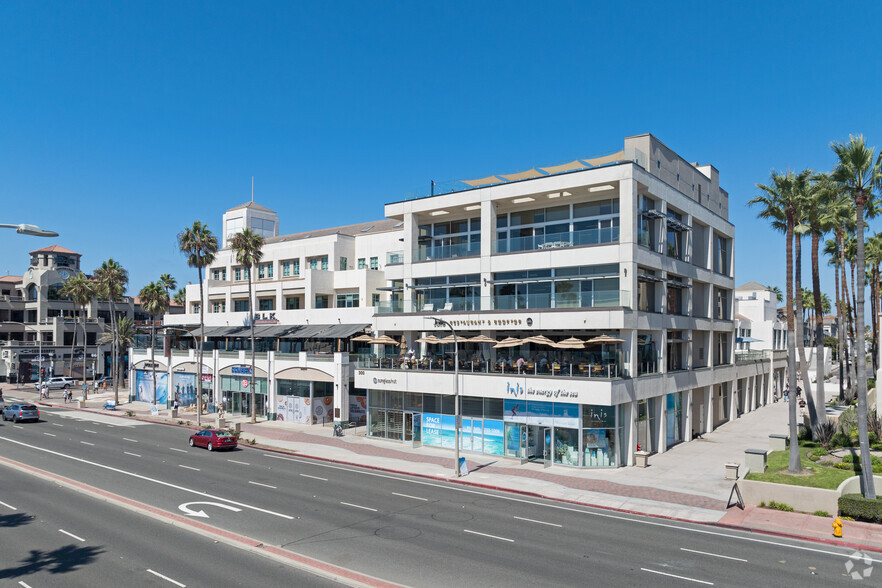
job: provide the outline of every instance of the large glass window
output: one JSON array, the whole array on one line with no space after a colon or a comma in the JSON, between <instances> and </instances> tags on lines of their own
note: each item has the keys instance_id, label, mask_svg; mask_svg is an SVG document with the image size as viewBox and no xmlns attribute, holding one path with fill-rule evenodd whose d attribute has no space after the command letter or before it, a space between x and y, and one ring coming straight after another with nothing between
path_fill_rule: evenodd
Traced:
<instances>
[{"instance_id":1,"label":"large glass window","mask_svg":"<svg viewBox=\"0 0 882 588\"><path fill-rule=\"evenodd\" d=\"M245 312L249 311L249 300L234 300L234 312Z\"/></svg>"},{"instance_id":2,"label":"large glass window","mask_svg":"<svg viewBox=\"0 0 882 588\"><path fill-rule=\"evenodd\" d=\"M682 439L682 392L672 393L666 395L666 445L669 447L683 440Z\"/></svg>"},{"instance_id":3,"label":"large glass window","mask_svg":"<svg viewBox=\"0 0 882 588\"><path fill-rule=\"evenodd\" d=\"M270 311L275 310L275 298L261 298L258 302L260 311Z\"/></svg>"},{"instance_id":4,"label":"large glass window","mask_svg":"<svg viewBox=\"0 0 882 588\"><path fill-rule=\"evenodd\" d=\"M480 274L471 274L470 275L440 276L429 278L418 278L414 280L414 286L416 305L417 309L424 309L443 310L476 310L480 308Z\"/></svg>"},{"instance_id":5,"label":"large glass window","mask_svg":"<svg viewBox=\"0 0 882 588\"><path fill-rule=\"evenodd\" d=\"M338 294L336 297L336 308L350 308L359 306L359 295L356 293L352 294Z\"/></svg>"},{"instance_id":6,"label":"large glass window","mask_svg":"<svg viewBox=\"0 0 882 588\"><path fill-rule=\"evenodd\" d=\"M290 297L286 297L286 310L297 310L301 308L300 298L295 296Z\"/></svg>"},{"instance_id":7,"label":"large glass window","mask_svg":"<svg viewBox=\"0 0 882 588\"><path fill-rule=\"evenodd\" d=\"M583 405L582 436L583 458L582 465L586 467L609 467L618 465L616 450L616 413L617 407L597 405Z\"/></svg>"},{"instance_id":8,"label":"large glass window","mask_svg":"<svg viewBox=\"0 0 882 588\"><path fill-rule=\"evenodd\" d=\"M328 308L329 300L329 295L324 295L319 294L315 296L315 308Z\"/></svg>"},{"instance_id":9,"label":"large glass window","mask_svg":"<svg viewBox=\"0 0 882 588\"><path fill-rule=\"evenodd\" d=\"M554 427L554 436L553 457L554 463L564 465L575 466L579 466L579 430L559 427Z\"/></svg>"},{"instance_id":10,"label":"large glass window","mask_svg":"<svg viewBox=\"0 0 882 588\"><path fill-rule=\"evenodd\" d=\"M617 242L619 235L619 201L617 198L598 201L573 204L500 215L497 218L497 240L494 252L499 253Z\"/></svg>"},{"instance_id":11,"label":"large glass window","mask_svg":"<svg viewBox=\"0 0 882 588\"><path fill-rule=\"evenodd\" d=\"M418 246L414 253L414 261L423 261L433 259L447 259L451 258L478 255L480 251L480 218L474 218L455 221L449 221L419 226Z\"/></svg>"},{"instance_id":12,"label":"large glass window","mask_svg":"<svg viewBox=\"0 0 882 588\"><path fill-rule=\"evenodd\" d=\"M618 266L614 264L603 265L508 272L501 272L494 275L494 309L563 308L618 306L620 304Z\"/></svg>"}]
</instances>

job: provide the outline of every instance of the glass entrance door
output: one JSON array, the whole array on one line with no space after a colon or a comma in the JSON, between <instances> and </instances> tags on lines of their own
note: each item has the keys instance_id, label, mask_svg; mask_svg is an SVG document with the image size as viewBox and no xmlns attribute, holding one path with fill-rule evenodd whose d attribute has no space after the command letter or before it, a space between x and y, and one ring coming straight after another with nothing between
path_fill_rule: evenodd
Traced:
<instances>
[{"instance_id":1,"label":"glass entrance door","mask_svg":"<svg viewBox=\"0 0 882 588\"><path fill-rule=\"evenodd\" d=\"M413 442L413 413L404 413L404 435L403 440L406 442Z\"/></svg>"}]
</instances>

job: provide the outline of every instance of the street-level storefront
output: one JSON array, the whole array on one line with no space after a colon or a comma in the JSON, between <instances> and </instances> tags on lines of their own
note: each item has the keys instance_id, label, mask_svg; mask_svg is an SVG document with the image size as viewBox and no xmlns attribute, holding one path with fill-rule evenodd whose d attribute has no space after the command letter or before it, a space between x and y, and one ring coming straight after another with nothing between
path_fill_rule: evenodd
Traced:
<instances>
[{"instance_id":1,"label":"street-level storefront","mask_svg":"<svg viewBox=\"0 0 882 588\"><path fill-rule=\"evenodd\" d=\"M334 420L334 374L313 368L292 367L275 373L274 380L275 391L273 411L275 420L304 424L323 424Z\"/></svg>"},{"instance_id":2,"label":"street-level storefront","mask_svg":"<svg viewBox=\"0 0 882 588\"><path fill-rule=\"evenodd\" d=\"M197 376L197 364L194 362L188 362L175 367L172 376L172 384L169 396L169 404L177 400L180 406L191 406L195 405L198 387ZM213 378L209 368L203 366L202 383L202 390L212 404L216 402L213 391Z\"/></svg>"},{"instance_id":3,"label":"street-level storefront","mask_svg":"<svg viewBox=\"0 0 882 588\"><path fill-rule=\"evenodd\" d=\"M461 400L462 423L459 440L461 451L516 458L522 460L548 460L553 464L579 467L616 467L622 463L619 440L623 433L623 424L618 407L514 398L501 399L463 396ZM372 437L453 449L455 436L454 397L449 395L426 394L387 390L368 389L368 435Z\"/></svg>"},{"instance_id":4,"label":"street-level storefront","mask_svg":"<svg viewBox=\"0 0 882 588\"><path fill-rule=\"evenodd\" d=\"M167 381L168 383L167 365L157 361L152 362L148 360L139 362L134 367L134 375L135 379L132 399L138 401L153 403L166 406L168 399Z\"/></svg>"},{"instance_id":5,"label":"street-level storefront","mask_svg":"<svg viewBox=\"0 0 882 588\"><path fill-rule=\"evenodd\" d=\"M250 365L232 365L219 370L222 399L226 398L225 410L231 414L244 415L251 415L251 398L252 394L251 381L252 369ZM254 373L254 391L255 415L265 417L267 413L267 371L257 367Z\"/></svg>"}]
</instances>

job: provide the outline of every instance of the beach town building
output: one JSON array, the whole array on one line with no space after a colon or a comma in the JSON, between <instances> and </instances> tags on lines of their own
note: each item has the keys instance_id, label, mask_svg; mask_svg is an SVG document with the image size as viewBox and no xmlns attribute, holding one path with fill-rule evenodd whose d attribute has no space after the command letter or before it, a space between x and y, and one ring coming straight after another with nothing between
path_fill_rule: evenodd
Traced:
<instances>
[{"instance_id":1,"label":"beach town building","mask_svg":"<svg viewBox=\"0 0 882 588\"><path fill-rule=\"evenodd\" d=\"M214 402L235 413L250 412L250 378L255 376L256 412L260 416L304 423L339 421L365 424L369 439L454 448L457 429L461 450L576 467L613 467L633 464L640 454L665 451L771 400L773 367L768 358L736 357L733 225L728 221L729 199L713 166L688 163L650 134L627 137L622 150L591 158L460 182L458 188L384 205L384 220L281 236L275 212L251 202L225 212L223 222L224 244L235 231L258 218L267 240L253 278L255 303L248 300L248 273L225 246L209 268L202 298L196 285L188 286L186 314L166 317L169 335L162 350L133 349L133 370L147 378L147 365L158 364L168 400L189 393L198 375ZM250 320L257 335L255 373L250 368ZM193 341L206 338L204 365L197 366ZM199 304L205 304L205 332L198 332ZM457 426L455 392L460 397L461 421Z\"/></svg>"}]
</instances>

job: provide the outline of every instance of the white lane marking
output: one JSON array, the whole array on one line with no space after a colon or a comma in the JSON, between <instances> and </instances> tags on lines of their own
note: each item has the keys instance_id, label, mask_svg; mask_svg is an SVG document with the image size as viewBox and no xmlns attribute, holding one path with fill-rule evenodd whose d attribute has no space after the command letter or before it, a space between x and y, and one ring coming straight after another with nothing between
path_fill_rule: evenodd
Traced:
<instances>
[{"instance_id":1,"label":"white lane marking","mask_svg":"<svg viewBox=\"0 0 882 588\"><path fill-rule=\"evenodd\" d=\"M131 442L133 442L137 443L138 441L133 439L125 438L123 438L123 440Z\"/></svg>"},{"instance_id":2,"label":"white lane marking","mask_svg":"<svg viewBox=\"0 0 882 588\"><path fill-rule=\"evenodd\" d=\"M9 438L0 436L0 440L53 455L107 470L138 479L155 483L167 487L179 490L214 500L217 500L259 512L286 519L293 520L293 516L288 515L227 499L204 492L195 490L129 471L98 463L16 440Z\"/></svg>"},{"instance_id":3,"label":"white lane marking","mask_svg":"<svg viewBox=\"0 0 882 588\"><path fill-rule=\"evenodd\" d=\"M277 487L275 486L270 485L252 481L250 481L247 483L254 485L260 486L272 489L277 489Z\"/></svg>"},{"instance_id":4,"label":"white lane marking","mask_svg":"<svg viewBox=\"0 0 882 588\"><path fill-rule=\"evenodd\" d=\"M123 452L124 454L140 458L141 457L142 457L141 455L129 452Z\"/></svg>"},{"instance_id":5,"label":"white lane marking","mask_svg":"<svg viewBox=\"0 0 882 588\"><path fill-rule=\"evenodd\" d=\"M116 426L114 425L107 424L106 426L109 428L113 428Z\"/></svg>"},{"instance_id":6,"label":"white lane marking","mask_svg":"<svg viewBox=\"0 0 882 588\"><path fill-rule=\"evenodd\" d=\"M18 584L24 588L32 588L31 586L23 581L19 581Z\"/></svg>"},{"instance_id":7,"label":"white lane marking","mask_svg":"<svg viewBox=\"0 0 882 588\"><path fill-rule=\"evenodd\" d=\"M23 429L23 427L19 425L13 425L14 427L19 429Z\"/></svg>"},{"instance_id":8,"label":"white lane marking","mask_svg":"<svg viewBox=\"0 0 882 588\"><path fill-rule=\"evenodd\" d=\"M428 501L428 499L427 498L423 498L400 493L392 492L392 494L398 496L417 500L424 501Z\"/></svg>"},{"instance_id":9,"label":"white lane marking","mask_svg":"<svg viewBox=\"0 0 882 588\"><path fill-rule=\"evenodd\" d=\"M44 435L51 436L55 437L57 435L50 433L44 432Z\"/></svg>"},{"instance_id":10,"label":"white lane marking","mask_svg":"<svg viewBox=\"0 0 882 588\"><path fill-rule=\"evenodd\" d=\"M250 463L239 461L231 459L226 460L229 462L236 463L242 465L250 465Z\"/></svg>"},{"instance_id":11,"label":"white lane marking","mask_svg":"<svg viewBox=\"0 0 882 588\"><path fill-rule=\"evenodd\" d=\"M534 523L551 526L556 527L562 527L562 525L533 519L516 516L513 517L516 519Z\"/></svg>"},{"instance_id":12,"label":"white lane marking","mask_svg":"<svg viewBox=\"0 0 882 588\"><path fill-rule=\"evenodd\" d=\"M179 464L179 467L196 471L202 471L198 468L197 468L185 465Z\"/></svg>"},{"instance_id":13,"label":"white lane marking","mask_svg":"<svg viewBox=\"0 0 882 588\"><path fill-rule=\"evenodd\" d=\"M486 537L494 539L513 543L514 541L513 539L487 534L475 531L464 529L464 532L467 533Z\"/></svg>"},{"instance_id":14,"label":"white lane marking","mask_svg":"<svg viewBox=\"0 0 882 588\"><path fill-rule=\"evenodd\" d=\"M146 571L158 577L176 585L182 588L186 588L186 585L170 578L151 569L147 569Z\"/></svg>"},{"instance_id":15,"label":"white lane marking","mask_svg":"<svg viewBox=\"0 0 882 588\"><path fill-rule=\"evenodd\" d=\"M751 536L743 536L671 523L659 522L647 518L636 518L606 512L583 510L589 508L601 508L586 505L582 508L542 502L501 494L494 494L489 492L416 479L412 479L371 471L363 471L354 467L346 467L329 463L322 463L311 460L291 458L267 454L263 456L314 466L405 482L417 485L436 487L448 490L500 499L518 503L616 520L658 527L755 543L844 558L850 558L853 551L837 552L800 545L762 539ZM882 563L882 558L878 559L869 558L870 563ZM12 440L0 437L0 439ZM436 474L441 476L446 474Z\"/></svg>"},{"instance_id":16,"label":"white lane marking","mask_svg":"<svg viewBox=\"0 0 882 588\"><path fill-rule=\"evenodd\" d=\"M174 448L169 448L170 450L179 452L188 453L188 452L189 451L180 449Z\"/></svg>"},{"instance_id":17,"label":"white lane marking","mask_svg":"<svg viewBox=\"0 0 882 588\"><path fill-rule=\"evenodd\" d=\"M81 542L85 542L85 539L84 539L73 534L62 529L57 530L61 533L73 538Z\"/></svg>"},{"instance_id":18,"label":"white lane marking","mask_svg":"<svg viewBox=\"0 0 882 588\"><path fill-rule=\"evenodd\" d=\"M62 427L65 425L57 423L52 423L53 426L57 426Z\"/></svg>"},{"instance_id":19,"label":"white lane marking","mask_svg":"<svg viewBox=\"0 0 882 588\"><path fill-rule=\"evenodd\" d=\"M714 583L707 581L691 578L668 573L644 568L639 568L643 571L675 578L688 581L699 583L707 585L714 585Z\"/></svg>"},{"instance_id":20,"label":"white lane marking","mask_svg":"<svg viewBox=\"0 0 882 588\"><path fill-rule=\"evenodd\" d=\"M82 441L79 443L91 446L92 446L96 445L93 443Z\"/></svg>"},{"instance_id":21,"label":"white lane marking","mask_svg":"<svg viewBox=\"0 0 882 588\"><path fill-rule=\"evenodd\" d=\"M372 508L353 504L345 502L340 502L340 504L370 511L377 512L377 509Z\"/></svg>"},{"instance_id":22,"label":"white lane marking","mask_svg":"<svg viewBox=\"0 0 882 588\"><path fill-rule=\"evenodd\" d=\"M299 476L314 479L325 481L329 480L326 478L300 473Z\"/></svg>"},{"instance_id":23,"label":"white lane marking","mask_svg":"<svg viewBox=\"0 0 882 588\"><path fill-rule=\"evenodd\" d=\"M743 562L747 563L749 561L746 559L739 558L717 554L695 550L681 547L681 550L688 552L715 557L731 560Z\"/></svg>"},{"instance_id":24,"label":"white lane marking","mask_svg":"<svg viewBox=\"0 0 882 588\"><path fill-rule=\"evenodd\" d=\"M97 432L92 430L85 430L84 428L84 432L93 434L97 434Z\"/></svg>"},{"instance_id":25,"label":"white lane marking","mask_svg":"<svg viewBox=\"0 0 882 588\"><path fill-rule=\"evenodd\" d=\"M16 510L18 509L4 502L0 501L0 505L4 506L12 510Z\"/></svg>"}]
</instances>

